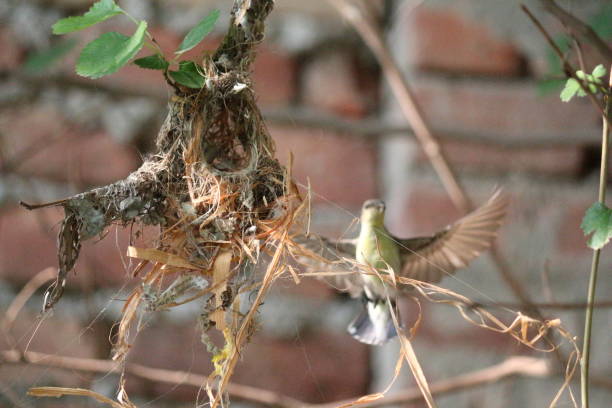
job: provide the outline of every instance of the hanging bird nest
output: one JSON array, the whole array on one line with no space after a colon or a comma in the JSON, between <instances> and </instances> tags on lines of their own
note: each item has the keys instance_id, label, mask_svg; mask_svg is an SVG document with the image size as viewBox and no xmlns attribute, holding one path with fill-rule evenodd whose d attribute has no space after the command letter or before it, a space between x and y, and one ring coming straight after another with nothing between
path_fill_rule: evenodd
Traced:
<instances>
[{"instance_id":1,"label":"hanging bird nest","mask_svg":"<svg viewBox=\"0 0 612 408\"><path fill-rule=\"evenodd\" d=\"M133 341L133 323L142 312L161 310L201 298L205 299L199 322L204 332L214 327L223 333L225 344L217 346L204 334L202 339L214 356L215 371L208 384L217 388L215 395L208 389L213 406L221 402L221 396L236 363L239 352L253 332L253 317L272 281L286 270L280 261L288 256L287 245L290 229L298 225L297 216L304 206L288 171L276 160L274 145L257 106L249 75L255 47L263 38L264 20L273 7L273 0L236 0L232 12L230 27L222 43L215 53L205 57L200 67L204 77L204 86L200 89L186 88L167 79L176 92L169 102L169 111L156 139L156 153L147 158L140 168L123 180L55 202L41 205L22 204L30 209L53 205L62 205L66 213L59 232L59 267L57 279L46 291L44 309L48 310L60 299L69 273L74 268L83 241L102 234L111 224L159 226L160 232L154 248L128 247L128 255L141 261L132 273L142 277L142 283L133 290L125 305L114 344L113 359L124 360ZM262 253L267 253L272 259L263 277L255 268Z\"/></svg>"}]
</instances>

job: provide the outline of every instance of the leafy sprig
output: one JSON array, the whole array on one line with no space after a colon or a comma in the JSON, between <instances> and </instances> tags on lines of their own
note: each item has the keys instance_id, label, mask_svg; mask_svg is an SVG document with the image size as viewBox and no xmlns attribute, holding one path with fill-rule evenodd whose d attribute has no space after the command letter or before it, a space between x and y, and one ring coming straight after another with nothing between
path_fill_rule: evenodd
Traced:
<instances>
[{"instance_id":1,"label":"leafy sprig","mask_svg":"<svg viewBox=\"0 0 612 408\"><path fill-rule=\"evenodd\" d=\"M586 235L592 234L588 241L587 245L593 249L600 249L607 244L612 236L612 210L602 203L596 201L586 212L582 222L581 227Z\"/></svg>"},{"instance_id":2,"label":"leafy sprig","mask_svg":"<svg viewBox=\"0 0 612 408\"><path fill-rule=\"evenodd\" d=\"M591 74L587 74L580 70L576 71L576 77L579 79L573 78L569 78L566 82L564 89L561 92L560 97L563 102L568 102L575 96L583 97L587 95L585 89L590 93L594 94L603 89L604 84L601 78L606 74L606 70L603 65L600 64L594 68ZM579 81L582 81L584 88Z\"/></svg>"},{"instance_id":3,"label":"leafy sprig","mask_svg":"<svg viewBox=\"0 0 612 408\"><path fill-rule=\"evenodd\" d=\"M147 29L147 22L133 17L116 4L114 0L99 0L83 15L64 18L56 22L52 28L53 33L59 35L79 31L119 15L124 15L136 24L136 29L130 37L116 32L104 33L84 47L77 60L76 69L77 74L94 79L114 73L131 61L138 53L145 46L154 50L154 54L134 60L134 64L142 68L160 70L177 83L190 88L201 88L204 83L204 78L197 64L192 61L179 61L179 57L199 44L213 29L220 15L219 10L214 10L206 16L193 28L186 35L176 51L174 51L175 57L168 60ZM178 70L168 70L174 64L178 64Z\"/></svg>"}]
</instances>

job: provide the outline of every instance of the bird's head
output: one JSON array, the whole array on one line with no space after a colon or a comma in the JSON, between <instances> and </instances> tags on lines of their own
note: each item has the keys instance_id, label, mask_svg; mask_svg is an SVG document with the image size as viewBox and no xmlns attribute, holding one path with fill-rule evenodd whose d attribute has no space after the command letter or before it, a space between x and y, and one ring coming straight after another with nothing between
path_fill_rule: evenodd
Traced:
<instances>
[{"instance_id":1,"label":"bird's head","mask_svg":"<svg viewBox=\"0 0 612 408\"><path fill-rule=\"evenodd\" d=\"M368 223L378 225L383 225L384 222L385 204L382 200L378 199L370 199L363 204L361 218L361 222Z\"/></svg>"}]
</instances>

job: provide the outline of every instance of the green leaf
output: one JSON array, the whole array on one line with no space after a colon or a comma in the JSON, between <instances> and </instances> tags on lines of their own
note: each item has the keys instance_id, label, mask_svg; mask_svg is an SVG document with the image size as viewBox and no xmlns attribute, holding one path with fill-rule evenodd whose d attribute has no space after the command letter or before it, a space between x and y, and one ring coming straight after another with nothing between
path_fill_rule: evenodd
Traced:
<instances>
[{"instance_id":1,"label":"green leaf","mask_svg":"<svg viewBox=\"0 0 612 408\"><path fill-rule=\"evenodd\" d=\"M195 27L190 30L184 38L178 49L175 53L180 54L185 52L193 48L203 40L212 30L220 15L220 11L216 8L200 21Z\"/></svg>"},{"instance_id":2,"label":"green leaf","mask_svg":"<svg viewBox=\"0 0 612 408\"><path fill-rule=\"evenodd\" d=\"M192 61L181 61L179 64L179 71L170 71L169 73L170 77L180 84L192 88L199 89L203 87L204 83L204 78L198 70L197 65Z\"/></svg>"},{"instance_id":3,"label":"green leaf","mask_svg":"<svg viewBox=\"0 0 612 408\"><path fill-rule=\"evenodd\" d=\"M582 91L578 82L578 81L573 78L569 78L566 83L564 88L561 92L560 97L563 102L568 102L574 97L577 92Z\"/></svg>"},{"instance_id":4,"label":"green leaf","mask_svg":"<svg viewBox=\"0 0 612 408\"><path fill-rule=\"evenodd\" d=\"M593 249L599 249L606 245L612 236L612 210L600 202L597 202L590 207L586 212L582 222L581 226L586 236L593 234L589 239L587 245Z\"/></svg>"},{"instance_id":5,"label":"green leaf","mask_svg":"<svg viewBox=\"0 0 612 408\"><path fill-rule=\"evenodd\" d=\"M40 52L34 53L29 55L23 66L26 73L33 74L38 74L50 68L74 48L78 41L72 38L60 42Z\"/></svg>"},{"instance_id":6,"label":"green leaf","mask_svg":"<svg viewBox=\"0 0 612 408\"><path fill-rule=\"evenodd\" d=\"M95 40L86 45L79 57L76 66L76 71L79 75L92 78L98 78L115 72L123 66L140 51L144 44L144 39L147 23L141 20L134 34L130 38L119 33L111 32L103 34Z\"/></svg>"},{"instance_id":7,"label":"green leaf","mask_svg":"<svg viewBox=\"0 0 612 408\"><path fill-rule=\"evenodd\" d=\"M93 5L83 16L75 16L64 18L56 22L52 27L53 34L64 34L84 29L108 19L124 12L113 0L100 0Z\"/></svg>"},{"instance_id":8,"label":"green leaf","mask_svg":"<svg viewBox=\"0 0 612 408\"><path fill-rule=\"evenodd\" d=\"M169 63L164 57L159 54L152 55L141 58L134 60L134 64L135 64L142 68L157 70L165 70L169 67Z\"/></svg>"},{"instance_id":9,"label":"green leaf","mask_svg":"<svg viewBox=\"0 0 612 408\"><path fill-rule=\"evenodd\" d=\"M604 66L602 64L598 64L593 70L591 75L595 78L600 78L606 74L606 70Z\"/></svg>"}]
</instances>

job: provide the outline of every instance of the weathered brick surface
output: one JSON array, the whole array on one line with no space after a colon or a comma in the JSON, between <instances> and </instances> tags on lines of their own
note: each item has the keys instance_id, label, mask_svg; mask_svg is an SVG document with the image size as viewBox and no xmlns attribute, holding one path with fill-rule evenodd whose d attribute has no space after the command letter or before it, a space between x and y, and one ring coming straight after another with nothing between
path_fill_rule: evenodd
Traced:
<instances>
[{"instance_id":1,"label":"weathered brick surface","mask_svg":"<svg viewBox=\"0 0 612 408\"><path fill-rule=\"evenodd\" d=\"M341 206L360 205L364 200L376 196L376 188L375 151L372 145L351 136L345 136L314 130L306 130L287 126L285 127L271 127L270 129L277 146L277 156L283 163L287 163L290 151L294 154L294 162L293 173L298 182L304 187L309 179L313 193L313 200L319 202L335 203Z\"/></svg>"},{"instance_id":2,"label":"weathered brick surface","mask_svg":"<svg viewBox=\"0 0 612 408\"><path fill-rule=\"evenodd\" d=\"M405 29L406 43L409 47L407 51L409 63L422 70L441 71L456 74L489 75L500 76L514 76L522 74L524 69L524 61L519 49L508 40L500 38L489 28L481 22L467 16L463 16L450 8L434 8L423 6L407 12Z\"/></svg>"}]
</instances>

